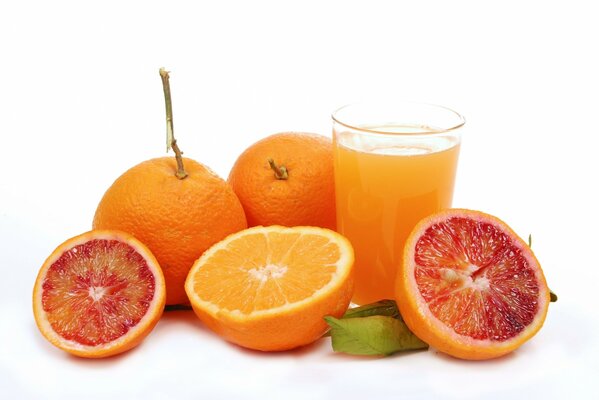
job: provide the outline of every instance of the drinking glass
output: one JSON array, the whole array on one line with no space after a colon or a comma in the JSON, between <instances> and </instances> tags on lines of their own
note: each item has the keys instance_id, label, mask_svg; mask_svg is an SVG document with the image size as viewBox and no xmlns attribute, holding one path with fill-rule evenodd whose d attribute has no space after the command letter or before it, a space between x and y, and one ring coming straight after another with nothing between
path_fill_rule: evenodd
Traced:
<instances>
[{"instance_id":1,"label":"drinking glass","mask_svg":"<svg viewBox=\"0 0 599 400\"><path fill-rule=\"evenodd\" d=\"M355 288L353 303L364 304L384 299L395 299L394 283L396 272L402 260L405 241L413 228L419 220L439 210L451 207L461 139L460 132L465 120L460 114L447 108L428 104L400 102L394 103L364 103L344 106L333 113L333 132L337 230L352 242L355 252Z\"/></svg>"}]
</instances>

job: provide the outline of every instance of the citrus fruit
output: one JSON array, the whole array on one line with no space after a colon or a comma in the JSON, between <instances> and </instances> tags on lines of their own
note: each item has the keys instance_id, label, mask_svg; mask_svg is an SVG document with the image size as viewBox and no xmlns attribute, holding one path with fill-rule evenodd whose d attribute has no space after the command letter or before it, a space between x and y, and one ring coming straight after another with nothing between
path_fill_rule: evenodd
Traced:
<instances>
[{"instance_id":1,"label":"citrus fruit","mask_svg":"<svg viewBox=\"0 0 599 400\"><path fill-rule=\"evenodd\" d=\"M549 291L540 265L529 246L513 232L511 228L498 218L476 211L459 209L443 210L424 219L414 228L405 245L403 263L397 276L396 299L402 315L407 325L418 337L439 350L455 357L466 359L485 359L498 357L514 350L537 333L545 319L549 302Z\"/></svg>"},{"instance_id":2,"label":"citrus fruit","mask_svg":"<svg viewBox=\"0 0 599 400\"><path fill-rule=\"evenodd\" d=\"M46 260L38 273L33 292L33 310L36 323L44 337L57 347L77 356L92 358L106 357L123 352L139 344L153 328L161 316L165 305L165 287L164 278L158 263L146 246L130 235L120 231L92 231L69 239L55 249Z\"/></svg>"},{"instance_id":3,"label":"citrus fruit","mask_svg":"<svg viewBox=\"0 0 599 400\"><path fill-rule=\"evenodd\" d=\"M133 167L120 176L105 193L98 206L93 221L93 229L116 229L130 233L148 246L157 259L163 270L166 281L167 293L166 304L179 304L188 302L184 289L184 282L188 272L196 259L208 248L228 235L247 227L243 209L239 201L229 185L205 166L191 159L183 158L187 177L181 180L176 177L177 166L175 158L163 157L145 161Z\"/></svg>"},{"instance_id":4,"label":"citrus fruit","mask_svg":"<svg viewBox=\"0 0 599 400\"><path fill-rule=\"evenodd\" d=\"M344 237L333 231L316 227L293 227L272 226L251 228L229 236L206 251L190 270L185 287L195 313L208 327L227 340L247 348L265 351L277 351L290 349L311 343L320 337L328 329L323 316L330 315L340 318L346 310L351 300L353 289L352 267L354 258L352 246Z\"/></svg>"},{"instance_id":5,"label":"citrus fruit","mask_svg":"<svg viewBox=\"0 0 599 400\"><path fill-rule=\"evenodd\" d=\"M188 303L184 288L185 278L194 261L210 246L232 233L246 228L247 224L244 212L239 200L229 185L207 167L191 159L183 157L174 137L172 109L168 72L161 68L160 72L165 97L167 128L167 149L174 149L175 158L164 157L148 160L133 167L121 175L108 189L99 203L93 221L93 229L117 229L130 233L147 245L159 261L166 280L167 294L166 301L168 305Z\"/></svg>"},{"instance_id":6,"label":"citrus fruit","mask_svg":"<svg viewBox=\"0 0 599 400\"><path fill-rule=\"evenodd\" d=\"M304 226L316 226L335 230L336 226L332 142L329 138L320 135L307 133L284 132L269 136L253 144L239 156L230 172L228 179L244 208L249 226L265 225Z\"/></svg>"}]
</instances>

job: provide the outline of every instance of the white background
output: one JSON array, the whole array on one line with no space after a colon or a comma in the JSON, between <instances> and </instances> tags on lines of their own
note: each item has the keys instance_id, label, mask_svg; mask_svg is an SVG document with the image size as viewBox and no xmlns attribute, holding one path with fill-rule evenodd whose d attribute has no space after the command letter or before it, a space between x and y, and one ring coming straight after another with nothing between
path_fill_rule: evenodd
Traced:
<instances>
[{"instance_id":1,"label":"white background","mask_svg":"<svg viewBox=\"0 0 599 400\"><path fill-rule=\"evenodd\" d=\"M599 69L597 54L599 33L598 14L590 1L321 1L119 2L7 1L0 4L0 257L0 397L5 398L283 398L287 399L442 398L454 399L503 398L599 398L599 341L597 227L599 220L597 208ZM123 171L143 160L165 155L164 103L158 69L161 65L172 71L175 134L183 151L226 177L237 156L250 144L267 135L284 130L308 131L330 135L330 112L345 103L369 99L402 99L438 103L458 110L467 120L453 205L483 210L501 217L524 237L533 233L533 245L551 287L561 298L551 305L546 323L538 335L512 355L490 362L462 362L431 351L378 359L349 357L333 353L327 338L301 350L278 354L259 354L229 345L203 327L190 312L168 312L145 342L133 351L111 359L93 361L74 358L46 343L35 326L31 309L31 293L37 270L58 243L89 229L95 208L104 191Z\"/></svg>"}]
</instances>

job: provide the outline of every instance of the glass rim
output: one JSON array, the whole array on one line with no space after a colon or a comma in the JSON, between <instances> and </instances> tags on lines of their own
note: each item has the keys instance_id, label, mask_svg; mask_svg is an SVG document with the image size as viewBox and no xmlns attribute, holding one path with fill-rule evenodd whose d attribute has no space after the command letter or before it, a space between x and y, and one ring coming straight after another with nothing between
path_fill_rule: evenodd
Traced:
<instances>
[{"instance_id":1,"label":"glass rim","mask_svg":"<svg viewBox=\"0 0 599 400\"><path fill-rule=\"evenodd\" d=\"M406 101L382 102L377 102L365 101L346 104L338 108L332 112L331 117L334 122L347 128L367 133L386 135L404 135L408 136L419 135L429 135L442 134L454 131L465 125L466 121L465 117L451 108L431 103ZM400 105L423 106L433 108L440 110L447 111L455 117L457 117L458 124L450 124L451 126L429 131L425 130L416 133L408 132L394 132L384 131L357 126L340 120L337 116L339 112L350 107L363 106L373 106L376 105L387 106L392 105L402 106Z\"/></svg>"}]
</instances>

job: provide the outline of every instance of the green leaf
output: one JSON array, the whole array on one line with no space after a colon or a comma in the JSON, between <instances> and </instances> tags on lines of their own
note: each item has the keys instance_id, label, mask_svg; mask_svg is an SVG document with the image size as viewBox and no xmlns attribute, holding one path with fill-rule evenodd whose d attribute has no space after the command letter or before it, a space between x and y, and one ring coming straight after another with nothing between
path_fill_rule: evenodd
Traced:
<instances>
[{"instance_id":1,"label":"green leaf","mask_svg":"<svg viewBox=\"0 0 599 400\"><path fill-rule=\"evenodd\" d=\"M376 315L383 316L389 316L397 319L401 319L401 317L395 301L391 300L382 300L377 302L353 308L347 310L345 314L343 315L342 319L351 318L364 317Z\"/></svg>"},{"instance_id":2,"label":"green leaf","mask_svg":"<svg viewBox=\"0 0 599 400\"><path fill-rule=\"evenodd\" d=\"M325 321L331 328L331 336L333 351L356 355L389 355L400 351L426 349L428 345L416 337L407 327L404 322L389 316L374 315L373 316L339 319L329 316L325 317Z\"/></svg>"},{"instance_id":3,"label":"green leaf","mask_svg":"<svg viewBox=\"0 0 599 400\"><path fill-rule=\"evenodd\" d=\"M379 315L392 317L403 321L395 301L393 300L380 300L380 301L348 309L341 319L365 317ZM329 331L322 336L330 336L330 331Z\"/></svg>"}]
</instances>

